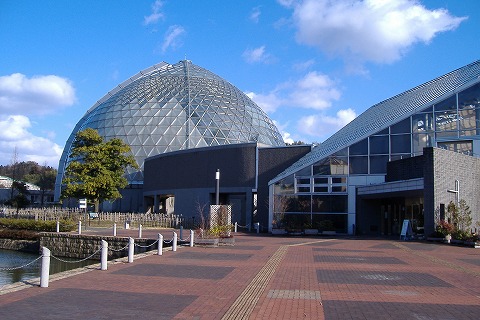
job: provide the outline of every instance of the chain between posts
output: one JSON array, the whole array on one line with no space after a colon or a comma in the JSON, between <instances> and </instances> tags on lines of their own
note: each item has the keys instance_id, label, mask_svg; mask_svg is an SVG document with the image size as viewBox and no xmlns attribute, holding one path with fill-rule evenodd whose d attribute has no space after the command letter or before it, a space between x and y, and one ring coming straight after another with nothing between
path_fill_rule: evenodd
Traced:
<instances>
[{"instance_id":1,"label":"chain between posts","mask_svg":"<svg viewBox=\"0 0 480 320\"><path fill-rule=\"evenodd\" d=\"M34 263L43 257L43 255L41 255L32 261L21 266L15 267L0 267L0 271L11 271L21 269L30 265Z\"/></svg>"}]
</instances>

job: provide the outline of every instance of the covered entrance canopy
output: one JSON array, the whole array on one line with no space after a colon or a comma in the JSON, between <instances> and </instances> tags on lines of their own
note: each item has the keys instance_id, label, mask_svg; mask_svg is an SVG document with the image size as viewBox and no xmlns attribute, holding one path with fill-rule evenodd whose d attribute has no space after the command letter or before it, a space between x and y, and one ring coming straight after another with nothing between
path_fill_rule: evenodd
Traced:
<instances>
[{"instance_id":1,"label":"covered entrance canopy","mask_svg":"<svg viewBox=\"0 0 480 320\"><path fill-rule=\"evenodd\" d=\"M389 182L379 184L357 187L357 214L356 219L357 227L357 231L363 234L382 235L399 235L401 230L403 219L411 220L414 230L420 233L423 232L424 220L424 178L419 178L410 180Z\"/></svg>"}]
</instances>

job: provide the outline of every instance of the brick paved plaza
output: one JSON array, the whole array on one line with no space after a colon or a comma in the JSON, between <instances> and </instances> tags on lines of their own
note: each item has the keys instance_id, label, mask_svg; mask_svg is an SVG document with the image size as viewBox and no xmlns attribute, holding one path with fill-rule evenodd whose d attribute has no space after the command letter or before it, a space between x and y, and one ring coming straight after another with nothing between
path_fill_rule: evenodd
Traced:
<instances>
[{"instance_id":1,"label":"brick paved plaza","mask_svg":"<svg viewBox=\"0 0 480 320\"><path fill-rule=\"evenodd\" d=\"M232 319L480 319L480 249L450 246L441 244L374 239L278 237L241 233L235 235L235 245L218 247L179 247L175 253L167 249L161 257L153 253L137 257L132 264L123 260L109 263L107 271L100 271L98 265L89 267L76 274L52 276L48 289L27 285L17 291L4 289L0 298L0 319ZM146 231L144 237L152 235L159 231ZM165 240L172 238L166 233Z\"/></svg>"}]
</instances>

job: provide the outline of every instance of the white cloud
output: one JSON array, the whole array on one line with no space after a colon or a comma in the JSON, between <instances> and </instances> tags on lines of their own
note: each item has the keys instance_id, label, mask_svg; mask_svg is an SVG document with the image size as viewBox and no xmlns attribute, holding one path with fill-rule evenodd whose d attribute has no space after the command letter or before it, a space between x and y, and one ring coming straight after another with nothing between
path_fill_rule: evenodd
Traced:
<instances>
[{"instance_id":1,"label":"white cloud","mask_svg":"<svg viewBox=\"0 0 480 320\"><path fill-rule=\"evenodd\" d=\"M31 122L26 116L20 115L11 115L9 116L0 117L0 163L10 163L15 149L18 155L19 161L34 161L40 164L46 163L50 166L57 167L62 151L61 147L47 138L36 136L28 131L31 126Z\"/></svg>"},{"instance_id":2,"label":"white cloud","mask_svg":"<svg viewBox=\"0 0 480 320\"><path fill-rule=\"evenodd\" d=\"M157 23L158 21L159 20L164 18L164 14L160 11L163 5L163 2L159 0L156 0L152 5L151 7L152 11L150 15L144 17L144 25L148 25Z\"/></svg>"},{"instance_id":3,"label":"white cloud","mask_svg":"<svg viewBox=\"0 0 480 320\"><path fill-rule=\"evenodd\" d=\"M324 139L327 138L334 133L354 119L356 115L355 111L351 109L344 109L338 111L334 117L322 114L310 115L311 116L302 117L298 122L298 128L299 132L303 133L316 138L320 138Z\"/></svg>"},{"instance_id":4,"label":"white cloud","mask_svg":"<svg viewBox=\"0 0 480 320\"><path fill-rule=\"evenodd\" d=\"M295 1L279 0L280 4L293 9L293 20L297 30L297 40L301 43L316 47L332 56L339 55L346 60L352 60L360 62L370 61L378 63L389 63L400 59L409 48L419 42L428 43L439 33L456 29L466 17L454 17L445 9L429 10L417 0L338 0L334 1L326 0L301 0Z\"/></svg>"},{"instance_id":5,"label":"white cloud","mask_svg":"<svg viewBox=\"0 0 480 320\"><path fill-rule=\"evenodd\" d=\"M48 114L62 107L73 105L76 101L75 90L71 82L67 79L55 75L35 76L31 78L19 73L15 73L7 76L0 76L0 114L9 114L13 113L20 114Z\"/></svg>"},{"instance_id":6,"label":"white cloud","mask_svg":"<svg viewBox=\"0 0 480 320\"><path fill-rule=\"evenodd\" d=\"M307 70L311 67L316 63L314 59L309 59L309 60L296 63L293 65L293 69L296 71L303 71Z\"/></svg>"},{"instance_id":7,"label":"white cloud","mask_svg":"<svg viewBox=\"0 0 480 320\"><path fill-rule=\"evenodd\" d=\"M295 107L319 110L323 110L331 107L332 101L340 99L341 93L337 86L336 82L326 75L314 71L308 73L302 78L292 82L288 82L278 85L275 89L268 93L262 94L251 92L246 93L249 97L261 107L265 112L272 113L281 107Z\"/></svg>"},{"instance_id":8,"label":"white cloud","mask_svg":"<svg viewBox=\"0 0 480 320\"><path fill-rule=\"evenodd\" d=\"M252 49L246 49L243 53L242 55L246 62L251 63L271 63L275 62L276 59L270 54L266 52L265 47L266 46L260 46L260 47Z\"/></svg>"},{"instance_id":9,"label":"white cloud","mask_svg":"<svg viewBox=\"0 0 480 320\"><path fill-rule=\"evenodd\" d=\"M264 112L271 113L275 112L276 110L282 103L281 99L273 92L264 95L262 94L257 94L253 92L246 92L246 95L256 103Z\"/></svg>"},{"instance_id":10,"label":"white cloud","mask_svg":"<svg viewBox=\"0 0 480 320\"><path fill-rule=\"evenodd\" d=\"M185 34L185 29L181 26L177 25L173 25L171 26L170 26L165 34L164 40L162 44L161 49L162 53L164 53L170 48L176 48L181 46L182 45L181 36Z\"/></svg>"},{"instance_id":11,"label":"white cloud","mask_svg":"<svg viewBox=\"0 0 480 320\"><path fill-rule=\"evenodd\" d=\"M261 13L260 7L256 7L254 8L253 8L250 14L250 20L254 22L254 23L258 23Z\"/></svg>"}]
</instances>

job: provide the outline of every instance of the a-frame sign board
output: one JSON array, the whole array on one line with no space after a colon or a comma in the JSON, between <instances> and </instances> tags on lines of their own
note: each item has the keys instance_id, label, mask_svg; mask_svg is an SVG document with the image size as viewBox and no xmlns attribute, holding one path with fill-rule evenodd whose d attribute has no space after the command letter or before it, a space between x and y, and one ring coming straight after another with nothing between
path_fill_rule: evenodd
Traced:
<instances>
[{"instance_id":1,"label":"a-frame sign board","mask_svg":"<svg viewBox=\"0 0 480 320\"><path fill-rule=\"evenodd\" d=\"M402 228L400 236L400 240L406 240L410 239L413 234L410 220L406 219L403 222Z\"/></svg>"}]
</instances>

